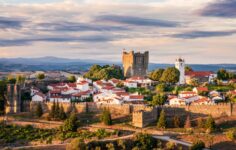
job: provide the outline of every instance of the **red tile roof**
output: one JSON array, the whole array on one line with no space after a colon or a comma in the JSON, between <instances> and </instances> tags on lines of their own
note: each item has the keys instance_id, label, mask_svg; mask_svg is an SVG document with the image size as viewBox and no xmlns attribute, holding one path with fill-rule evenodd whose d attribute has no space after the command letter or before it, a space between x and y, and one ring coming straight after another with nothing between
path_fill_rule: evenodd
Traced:
<instances>
[{"instance_id":1,"label":"red tile roof","mask_svg":"<svg viewBox=\"0 0 236 150\"><path fill-rule=\"evenodd\" d=\"M197 77L206 77L211 75L212 73L213 75L213 72L207 71L192 71L190 72L186 72L185 74L186 76Z\"/></svg>"},{"instance_id":2,"label":"red tile roof","mask_svg":"<svg viewBox=\"0 0 236 150\"><path fill-rule=\"evenodd\" d=\"M76 83L68 83L66 84L70 87L76 87Z\"/></svg>"},{"instance_id":3,"label":"red tile roof","mask_svg":"<svg viewBox=\"0 0 236 150\"><path fill-rule=\"evenodd\" d=\"M203 92L208 92L208 87L197 87L197 90Z\"/></svg>"},{"instance_id":4,"label":"red tile roof","mask_svg":"<svg viewBox=\"0 0 236 150\"><path fill-rule=\"evenodd\" d=\"M192 91L183 91L179 94L189 94L196 95L196 93Z\"/></svg>"},{"instance_id":5,"label":"red tile roof","mask_svg":"<svg viewBox=\"0 0 236 150\"><path fill-rule=\"evenodd\" d=\"M130 99L144 99L144 96L142 95L130 95Z\"/></svg>"}]
</instances>

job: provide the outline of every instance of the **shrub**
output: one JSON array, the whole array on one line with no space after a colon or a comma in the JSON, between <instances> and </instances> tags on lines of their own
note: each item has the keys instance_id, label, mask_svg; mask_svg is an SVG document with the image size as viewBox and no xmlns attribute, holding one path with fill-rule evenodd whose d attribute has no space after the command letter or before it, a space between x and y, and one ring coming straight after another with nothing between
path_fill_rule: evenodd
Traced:
<instances>
[{"instance_id":1,"label":"shrub","mask_svg":"<svg viewBox=\"0 0 236 150\"><path fill-rule=\"evenodd\" d=\"M66 146L66 150L85 150L86 149L86 145L83 140L79 138L76 138L72 140L71 143L70 143Z\"/></svg>"},{"instance_id":2,"label":"shrub","mask_svg":"<svg viewBox=\"0 0 236 150\"><path fill-rule=\"evenodd\" d=\"M143 150L153 149L156 144L155 142L157 141L153 139L150 135L146 134L145 134L140 133L136 135L134 139L135 145L137 147Z\"/></svg>"},{"instance_id":3,"label":"shrub","mask_svg":"<svg viewBox=\"0 0 236 150\"><path fill-rule=\"evenodd\" d=\"M106 109L103 110L100 120L102 121L100 122L102 122L106 125L112 125L112 120L110 111Z\"/></svg>"},{"instance_id":4,"label":"shrub","mask_svg":"<svg viewBox=\"0 0 236 150\"><path fill-rule=\"evenodd\" d=\"M169 150L174 150L175 148L175 143L170 141L171 142L167 142L166 145L166 149Z\"/></svg>"},{"instance_id":5,"label":"shrub","mask_svg":"<svg viewBox=\"0 0 236 150\"><path fill-rule=\"evenodd\" d=\"M160 114L159 121L158 119L157 127L160 128L165 129L166 127L166 123L167 125L165 115L165 113L163 109Z\"/></svg>"},{"instance_id":6,"label":"shrub","mask_svg":"<svg viewBox=\"0 0 236 150\"><path fill-rule=\"evenodd\" d=\"M236 136L235 135L235 131L233 130L229 130L231 131L226 132L226 136L229 140L233 141L234 140Z\"/></svg>"},{"instance_id":7,"label":"shrub","mask_svg":"<svg viewBox=\"0 0 236 150\"><path fill-rule=\"evenodd\" d=\"M199 140L198 140L194 142L191 147L190 150L203 150L201 149L205 148L205 143L203 141Z\"/></svg>"},{"instance_id":8,"label":"shrub","mask_svg":"<svg viewBox=\"0 0 236 150\"><path fill-rule=\"evenodd\" d=\"M73 132L77 131L78 125L78 121L77 117L75 113L73 113L73 115L72 113L68 119L66 119L66 121L64 123L63 127L62 125L62 130L65 131L73 131Z\"/></svg>"}]
</instances>

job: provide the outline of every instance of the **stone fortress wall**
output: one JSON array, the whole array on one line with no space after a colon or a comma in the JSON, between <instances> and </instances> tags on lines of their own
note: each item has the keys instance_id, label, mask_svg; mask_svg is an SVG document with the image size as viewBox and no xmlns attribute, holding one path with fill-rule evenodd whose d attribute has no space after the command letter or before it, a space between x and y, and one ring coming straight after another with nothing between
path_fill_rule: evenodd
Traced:
<instances>
[{"instance_id":1,"label":"stone fortress wall","mask_svg":"<svg viewBox=\"0 0 236 150\"><path fill-rule=\"evenodd\" d=\"M104 108L109 109L111 113L123 115L132 115L133 119L132 124L137 127L144 127L153 122L157 120L158 115L161 110L164 109L166 114L167 118L172 117L176 115L180 117L184 117L190 114L191 118L204 117L211 115L214 117L231 116L236 116L236 104L225 103L216 105L204 105L182 106L164 106L150 107L143 105L131 105L127 104L119 105L114 104L112 105L102 104L98 104L90 102L88 103L77 103L73 104L67 103L60 103L63 107L65 111L69 111L72 109L76 110L78 113L87 112L101 112ZM43 108L44 112L48 112L50 110L53 103L52 102L48 102L46 103L42 103ZM28 107L28 111L33 111L35 110L36 102L30 102L27 107Z\"/></svg>"}]
</instances>

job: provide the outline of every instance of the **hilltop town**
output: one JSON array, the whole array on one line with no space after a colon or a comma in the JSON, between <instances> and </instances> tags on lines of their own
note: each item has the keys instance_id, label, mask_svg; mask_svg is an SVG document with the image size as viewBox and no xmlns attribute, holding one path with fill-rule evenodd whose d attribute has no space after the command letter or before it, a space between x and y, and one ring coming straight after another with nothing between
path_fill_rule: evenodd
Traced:
<instances>
[{"instance_id":1,"label":"hilltop town","mask_svg":"<svg viewBox=\"0 0 236 150\"><path fill-rule=\"evenodd\" d=\"M149 144L145 149L155 148L172 149L188 149L191 147L202 145L207 148L224 149L225 144L228 144L227 150L234 146L236 130L235 126L236 118L236 74L228 70L221 69L216 72L208 71L194 71L184 58L178 58L173 61L173 67L163 68L157 68L152 71L148 71L149 59L149 52L122 51L122 60L123 66L109 65L100 66L95 64L86 72L79 74L70 72L58 71L43 72L45 71L11 73L5 74L0 82L1 91L0 108L2 122L0 132L0 148L8 147L10 148L19 147L29 149L39 145L54 146L58 149L65 149L66 146L73 146L73 139L80 137L79 143L86 143L90 146L89 150L98 147L101 149L120 149L121 145L117 141L123 141L123 146L127 145L127 139L134 142L133 137L153 140L159 144L159 148ZM34 133L35 135L26 136L27 132ZM16 129L20 133L15 133Z\"/></svg>"}]
</instances>

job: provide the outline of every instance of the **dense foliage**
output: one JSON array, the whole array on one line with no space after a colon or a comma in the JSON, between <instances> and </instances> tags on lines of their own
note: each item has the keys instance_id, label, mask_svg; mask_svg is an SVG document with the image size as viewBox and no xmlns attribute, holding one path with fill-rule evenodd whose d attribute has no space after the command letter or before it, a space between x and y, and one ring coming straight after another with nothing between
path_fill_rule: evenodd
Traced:
<instances>
[{"instance_id":1,"label":"dense foliage","mask_svg":"<svg viewBox=\"0 0 236 150\"><path fill-rule=\"evenodd\" d=\"M67 117L65 111L64 113L64 109L62 105L60 107L59 102L55 102L54 100L52 107L51 105L51 109L49 113L48 120L65 120L66 118Z\"/></svg>"},{"instance_id":2,"label":"dense foliage","mask_svg":"<svg viewBox=\"0 0 236 150\"><path fill-rule=\"evenodd\" d=\"M208 117L206 121L205 126L205 127L209 132L213 132L216 128L216 125L213 117L211 115L209 116Z\"/></svg>"},{"instance_id":3,"label":"dense foliage","mask_svg":"<svg viewBox=\"0 0 236 150\"><path fill-rule=\"evenodd\" d=\"M155 106L158 105L164 105L167 99L167 96L164 94L156 94L158 95L154 95L152 98L151 105Z\"/></svg>"},{"instance_id":4,"label":"dense foliage","mask_svg":"<svg viewBox=\"0 0 236 150\"><path fill-rule=\"evenodd\" d=\"M41 73L37 74L37 79L39 80L43 80L45 78L45 74L44 73Z\"/></svg>"},{"instance_id":5,"label":"dense foliage","mask_svg":"<svg viewBox=\"0 0 236 150\"><path fill-rule=\"evenodd\" d=\"M160 114L159 121L158 119L157 127L160 128L165 129L167 127L167 123L164 110L162 110Z\"/></svg>"},{"instance_id":6,"label":"dense foliage","mask_svg":"<svg viewBox=\"0 0 236 150\"><path fill-rule=\"evenodd\" d=\"M69 82L74 83L76 81L76 77L73 75L71 76L69 76L68 79Z\"/></svg>"},{"instance_id":7,"label":"dense foliage","mask_svg":"<svg viewBox=\"0 0 236 150\"><path fill-rule=\"evenodd\" d=\"M160 81L161 78L164 71L165 70L161 68L153 71L149 74L149 78L155 81Z\"/></svg>"},{"instance_id":8,"label":"dense foliage","mask_svg":"<svg viewBox=\"0 0 236 150\"><path fill-rule=\"evenodd\" d=\"M236 78L236 74L229 72L224 69L220 69L220 71L219 69L217 73L217 77L219 80L223 80L234 79Z\"/></svg>"},{"instance_id":9,"label":"dense foliage","mask_svg":"<svg viewBox=\"0 0 236 150\"><path fill-rule=\"evenodd\" d=\"M205 148L205 143L202 141L198 140L194 142L191 147L190 150L201 150Z\"/></svg>"},{"instance_id":10,"label":"dense foliage","mask_svg":"<svg viewBox=\"0 0 236 150\"><path fill-rule=\"evenodd\" d=\"M70 114L69 118L66 119L62 127L61 128L62 131L70 131L74 132L78 130L77 129L79 125L78 119L76 114L75 113L71 113L71 116Z\"/></svg>"},{"instance_id":11,"label":"dense foliage","mask_svg":"<svg viewBox=\"0 0 236 150\"><path fill-rule=\"evenodd\" d=\"M193 71L192 67L188 66L185 66L185 72L189 72Z\"/></svg>"},{"instance_id":12,"label":"dense foliage","mask_svg":"<svg viewBox=\"0 0 236 150\"><path fill-rule=\"evenodd\" d=\"M103 79L107 80L113 78L119 79L123 79L124 77L122 71L123 70L119 67L106 65L104 66L97 65L93 65L89 70L84 76L86 78L88 78L94 80L99 80Z\"/></svg>"},{"instance_id":13,"label":"dense foliage","mask_svg":"<svg viewBox=\"0 0 236 150\"><path fill-rule=\"evenodd\" d=\"M103 111L100 119L102 123L104 123L106 125L112 125L112 120L110 111L108 109L104 109Z\"/></svg>"},{"instance_id":14,"label":"dense foliage","mask_svg":"<svg viewBox=\"0 0 236 150\"><path fill-rule=\"evenodd\" d=\"M167 83L171 83L173 84L178 82L179 80L180 73L179 70L174 67L169 67L166 69L165 70L162 75L161 80L163 82Z\"/></svg>"}]
</instances>

